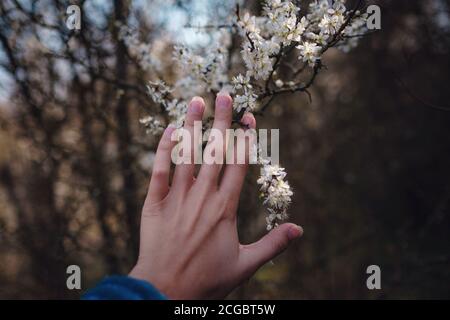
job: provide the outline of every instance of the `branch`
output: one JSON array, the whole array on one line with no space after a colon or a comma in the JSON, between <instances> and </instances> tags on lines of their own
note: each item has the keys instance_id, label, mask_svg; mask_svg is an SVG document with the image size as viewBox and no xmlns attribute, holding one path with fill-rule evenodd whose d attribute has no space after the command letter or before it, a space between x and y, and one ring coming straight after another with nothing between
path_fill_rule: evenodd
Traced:
<instances>
[{"instance_id":1,"label":"branch","mask_svg":"<svg viewBox=\"0 0 450 320\"><path fill-rule=\"evenodd\" d=\"M313 73L307 83L303 85L299 85L287 88L283 88L278 90L273 90L267 91L261 94L258 98L261 99L286 93L305 92L306 92L308 88L310 88L318 74L319 70L323 67L322 66L321 62L318 62L314 67L313 69Z\"/></svg>"},{"instance_id":2,"label":"branch","mask_svg":"<svg viewBox=\"0 0 450 320\"><path fill-rule=\"evenodd\" d=\"M264 112L273 100L273 97L286 93L305 92L308 96L310 101L312 101L311 95L308 90L312 85L319 71L323 66L320 59L315 65L313 69L313 73L307 83L275 90L270 90L269 87L270 82L275 71L279 66L281 58L285 57L298 43L294 42L285 49L281 48L279 53L273 58L276 58L273 69L270 74L265 86L265 92L259 94L258 99L263 99L268 97L272 97L260 108L260 113ZM328 43L321 49L320 56L321 56L330 48L336 45L341 40L344 38L343 33L345 29L352 21L363 2L363 0L359 0L354 9L349 14L345 22L341 26ZM294 72L294 78L303 72L306 68L308 64L304 64L301 68Z\"/></svg>"},{"instance_id":3,"label":"branch","mask_svg":"<svg viewBox=\"0 0 450 320\"><path fill-rule=\"evenodd\" d=\"M350 23L353 19L356 13L362 5L363 1L364 0L359 0L355 7L350 13L346 20L339 29L334 35L332 39L323 47L321 51L321 55L322 55L330 48L336 45L342 38L342 34L345 29Z\"/></svg>"}]
</instances>

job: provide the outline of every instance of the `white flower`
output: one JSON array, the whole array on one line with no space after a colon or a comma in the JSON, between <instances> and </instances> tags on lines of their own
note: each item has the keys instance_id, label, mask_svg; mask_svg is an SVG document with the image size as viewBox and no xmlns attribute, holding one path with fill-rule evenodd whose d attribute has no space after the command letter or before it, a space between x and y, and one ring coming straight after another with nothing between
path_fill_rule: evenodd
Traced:
<instances>
[{"instance_id":1,"label":"white flower","mask_svg":"<svg viewBox=\"0 0 450 320\"><path fill-rule=\"evenodd\" d=\"M309 31L317 34L326 35L334 35L341 27L344 23L346 18L346 8L344 4L345 0L339 0L333 1L332 5L326 0L316 0L310 3L309 10L307 17L310 22L311 27ZM319 43L322 45L324 43Z\"/></svg>"},{"instance_id":2,"label":"white flower","mask_svg":"<svg viewBox=\"0 0 450 320\"><path fill-rule=\"evenodd\" d=\"M269 40L259 39L251 42L247 41L244 42L242 52L241 50L242 57L246 66L248 76L254 77L256 79L262 79L264 80L268 78L273 68L273 60L271 56L279 52L280 46L276 42Z\"/></svg>"},{"instance_id":3,"label":"white flower","mask_svg":"<svg viewBox=\"0 0 450 320\"><path fill-rule=\"evenodd\" d=\"M330 36L329 35L329 34L320 33L318 34L311 32L307 32L309 33L305 34L305 37L311 41L319 45L320 46L325 46L327 43Z\"/></svg>"},{"instance_id":4,"label":"white flower","mask_svg":"<svg viewBox=\"0 0 450 320\"><path fill-rule=\"evenodd\" d=\"M238 113L242 110L251 111L255 109L256 107L256 102L257 96L250 91L246 91L243 95L236 95L234 99L233 106L234 110Z\"/></svg>"},{"instance_id":5,"label":"white flower","mask_svg":"<svg viewBox=\"0 0 450 320\"><path fill-rule=\"evenodd\" d=\"M284 169L277 165L272 165L268 159L264 158L260 158L261 170L260 176L256 182L261 185L260 189L263 200L263 204L267 205L269 214L266 218L267 226L267 230L270 230L278 225L278 222L287 218L287 210L291 202L291 198L293 194L288 182L284 180L286 176L286 173Z\"/></svg>"},{"instance_id":6,"label":"white flower","mask_svg":"<svg viewBox=\"0 0 450 320\"><path fill-rule=\"evenodd\" d=\"M297 23L296 27L291 34L287 35L289 39L300 43L302 36L306 30L307 27L309 23L307 19L304 17L302 17L300 21Z\"/></svg>"},{"instance_id":7,"label":"white flower","mask_svg":"<svg viewBox=\"0 0 450 320\"><path fill-rule=\"evenodd\" d=\"M139 122L145 126L147 135L148 134L157 135L161 134L164 130L164 127L161 122L157 119L151 116L146 116L146 117L139 119Z\"/></svg>"},{"instance_id":8,"label":"white flower","mask_svg":"<svg viewBox=\"0 0 450 320\"><path fill-rule=\"evenodd\" d=\"M163 80L158 80L154 82L150 81L149 82L147 86L148 92L151 97L155 103L161 104L165 104L167 96L173 91L173 90L166 85Z\"/></svg>"},{"instance_id":9,"label":"white flower","mask_svg":"<svg viewBox=\"0 0 450 320\"><path fill-rule=\"evenodd\" d=\"M313 0L309 5L309 13L307 16L308 20L309 20L314 23L316 23L321 20L321 19L330 7L329 1L327 0Z\"/></svg>"},{"instance_id":10,"label":"white flower","mask_svg":"<svg viewBox=\"0 0 450 320\"><path fill-rule=\"evenodd\" d=\"M282 180L274 179L270 185L267 190L267 195L264 203L268 203L269 206L275 208L279 209L283 209L287 208L291 201L291 197L293 194L288 183Z\"/></svg>"},{"instance_id":11,"label":"white flower","mask_svg":"<svg viewBox=\"0 0 450 320\"><path fill-rule=\"evenodd\" d=\"M278 79L275 81L275 85L279 88L283 87L284 83L282 80Z\"/></svg>"},{"instance_id":12,"label":"white flower","mask_svg":"<svg viewBox=\"0 0 450 320\"><path fill-rule=\"evenodd\" d=\"M358 12L356 12L357 17L353 19L351 24L350 24L344 29L343 34L347 37L343 41L338 44L337 48L345 52L349 51L357 46L359 41L359 37L367 32L367 17L368 17L367 13L361 14Z\"/></svg>"},{"instance_id":13,"label":"white flower","mask_svg":"<svg viewBox=\"0 0 450 320\"><path fill-rule=\"evenodd\" d=\"M180 128L183 124L184 120L187 110L187 103L184 101L179 101L175 99L170 101L166 104L166 109L168 113L169 116L173 119L172 124L176 127Z\"/></svg>"},{"instance_id":14,"label":"white flower","mask_svg":"<svg viewBox=\"0 0 450 320\"><path fill-rule=\"evenodd\" d=\"M318 25L318 26L321 30L321 32L328 34L333 28L333 20L331 16L327 14L325 14L322 19Z\"/></svg>"},{"instance_id":15,"label":"white flower","mask_svg":"<svg viewBox=\"0 0 450 320\"><path fill-rule=\"evenodd\" d=\"M168 87L163 81L159 80L155 82L150 81L147 87L149 93L154 102L162 105L167 112L173 123L177 128L182 126L187 109L187 103L183 101L178 101L178 99L171 99L170 96L174 89Z\"/></svg>"},{"instance_id":16,"label":"white flower","mask_svg":"<svg viewBox=\"0 0 450 320\"><path fill-rule=\"evenodd\" d=\"M302 28L303 24L298 28L297 19L298 21L297 13L300 9L290 1L271 0L266 2L264 8L264 12L267 17L267 23L272 35L278 39L278 42L288 45L294 40L300 36L303 32Z\"/></svg>"},{"instance_id":17,"label":"white flower","mask_svg":"<svg viewBox=\"0 0 450 320\"><path fill-rule=\"evenodd\" d=\"M244 76L241 74L239 74L239 75L233 78L232 80L233 86L234 84L234 89L240 90L241 89L252 89L252 86L250 82L250 78L248 75Z\"/></svg>"},{"instance_id":18,"label":"white flower","mask_svg":"<svg viewBox=\"0 0 450 320\"><path fill-rule=\"evenodd\" d=\"M174 60L178 62L180 67L180 73L185 79L184 84L189 89L196 89L200 86L203 87L201 91L218 91L222 88L223 84L228 82L227 74L226 70L227 66L228 52L225 48L228 40L228 34L224 32L219 35L215 46L210 46L203 52L195 53L186 47L180 46L175 47L174 54Z\"/></svg>"},{"instance_id":19,"label":"white flower","mask_svg":"<svg viewBox=\"0 0 450 320\"><path fill-rule=\"evenodd\" d=\"M316 62L320 58L319 54L320 54L321 47L316 44L311 42L305 41L300 45L296 47L296 48L300 50L299 60L301 58L304 62L308 62L309 66L314 66Z\"/></svg>"},{"instance_id":20,"label":"white flower","mask_svg":"<svg viewBox=\"0 0 450 320\"><path fill-rule=\"evenodd\" d=\"M238 25L243 33L259 33L259 30L256 25L256 18L255 16L251 16L248 12L246 13L245 13L243 18L238 22Z\"/></svg>"},{"instance_id":21,"label":"white flower","mask_svg":"<svg viewBox=\"0 0 450 320\"><path fill-rule=\"evenodd\" d=\"M345 22L345 18L343 12L339 10L331 9L329 9L325 15L323 17L318 25L319 29L320 27L320 32L326 34L333 34L337 32Z\"/></svg>"}]
</instances>

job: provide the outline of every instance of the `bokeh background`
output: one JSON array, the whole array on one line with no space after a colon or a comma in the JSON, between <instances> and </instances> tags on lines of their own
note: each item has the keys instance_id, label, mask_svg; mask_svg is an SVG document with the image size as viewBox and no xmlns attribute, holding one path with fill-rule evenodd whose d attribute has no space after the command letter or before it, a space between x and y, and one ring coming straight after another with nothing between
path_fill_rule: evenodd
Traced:
<instances>
[{"instance_id":1,"label":"bokeh background","mask_svg":"<svg viewBox=\"0 0 450 320\"><path fill-rule=\"evenodd\" d=\"M275 99L266 114L257 118L260 128L281 128L281 160L295 193L289 219L304 226L305 236L231 294L230 298L271 299L381 299L450 298L450 55L450 0L387 0L366 2L379 4L382 9L382 30L362 38L358 48L348 54L330 50L323 59L326 66L311 90L312 102L302 92ZM0 5L0 299L74 299L107 274L128 273L137 255L139 217L151 169L151 160L157 139L147 136L137 120L145 111L157 108L145 92L148 75L139 68L118 37L118 22L132 25L141 32L142 40L153 43L155 56L161 59L162 75L169 83L173 74L170 51L175 43L183 42L196 46L208 45L209 33L189 26L227 20L232 15L234 3L230 1L108 1L4 0ZM253 167L248 175L239 210L239 231L243 242L253 242L265 233L265 221L255 182L259 168ZM82 29L76 33L65 26L67 6L76 3L82 8ZM369 291L366 286L366 267L372 264L380 265L382 273L382 290ZM78 264L82 271L82 291L66 289L66 266ZM242 6L254 13L261 11L261 1L246 1Z\"/></svg>"}]
</instances>

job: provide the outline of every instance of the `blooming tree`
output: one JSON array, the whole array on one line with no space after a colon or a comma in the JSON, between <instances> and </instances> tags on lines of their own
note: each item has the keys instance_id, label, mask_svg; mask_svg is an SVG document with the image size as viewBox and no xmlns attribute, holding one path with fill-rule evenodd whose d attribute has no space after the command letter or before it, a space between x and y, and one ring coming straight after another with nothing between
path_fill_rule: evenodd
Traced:
<instances>
[{"instance_id":1,"label":"blooming tree","mask_svg":"<svg viewBox=\"0 0 450 320\"><path fill-rule=\"evenodd\" d=\"M322 55L332 47L347 52L356 46L360 37L366 32L367 14L360 12L362 1L349 11L345 4L345 0L313 0L306 9L300 6L299 1L267 0L264 5L261 16L254 16L237 6L235 12L228 25L206 26L202 27L216 29L214 45L196 50L185 46L175 45L173 51L173 57L179 67L176 72L176 81L170 86L156 72L161 68L157 55L153 54L151 44L140 42L138 35L127 26L122 26L120 36L126 45L131 56L135 58L143 70L154 69L154 79L150 79L147 87L149 94L153 101L161 106L161 113L148 115L140 120L149 134L159 135L168 121L178 127L182 126L187 107L187 99L195 95L201 95L208 92L215 93L224 89L234 94L233 119L236 124L245 112L263 114L276 96L289 93L304 92L311 98L308 90L323 67ZM261 174L257 181L260 186L261 196L267 209L267 230L270 230L287 218L287 211L293 193L286 178L286 171L277 164L272 163L269 158L259 155L258 162L261 166ZM241 48L238 60L231 56L232 37L237 37ZM282 66L288 66L290 72L279 72ZM205 127L210 128L213 120L208 118ZM290 63L292 56L296 57L294 64Z\"/></svg>"}]
</instances>

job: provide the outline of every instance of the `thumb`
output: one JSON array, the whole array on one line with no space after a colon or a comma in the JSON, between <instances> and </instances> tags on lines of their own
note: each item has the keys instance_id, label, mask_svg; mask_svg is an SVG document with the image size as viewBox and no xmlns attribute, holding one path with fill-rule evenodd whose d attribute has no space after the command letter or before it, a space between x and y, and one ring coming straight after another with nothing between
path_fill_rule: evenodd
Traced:
<instances>
[{"instance_id":1,"label":"thumb","mask_svg":"<svg viewBox=\"0 0 450 320\"><path fill-rule=\"evenodd\" d=\"M286 223L277 227L258 241L252 244L241 246L240 257L244 274L246 278L251 276L255 272L264 264L272 259L286 249L291 241L303 235L303 230L300 226L290 223Z\"/></svg>"}]
</instances>

